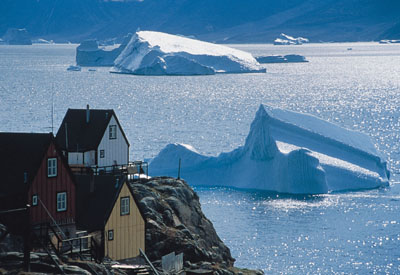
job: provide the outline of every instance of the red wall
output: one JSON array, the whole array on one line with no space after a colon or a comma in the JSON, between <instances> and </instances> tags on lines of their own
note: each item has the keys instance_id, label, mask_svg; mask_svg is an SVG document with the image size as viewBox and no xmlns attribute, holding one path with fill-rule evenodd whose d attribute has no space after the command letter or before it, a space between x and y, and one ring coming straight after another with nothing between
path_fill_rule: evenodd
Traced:
<instances>
[{"instance_id":1,"label":"red wall","mask_svg":"<svg viewBox=\"0 0 400 275\"><path fill-rule=\"evenodd\" d=\"M47 151L46 155L43 159L41 165L28 193L28 201L31 206L32 204L32 195L37 194L50 213L57 222L59 224L66 224L75 222L75 185L71 176L67 168L66 163L62 161L53 143L51 143ZM51 219L38 199L38 203L36 206L32 206L30 211L31 223L35 224L43 222L51 222ZM67 210L62 212L57 212L57 192L67 192ZM57 176L49 178L47 175L47 162L48 158L53 158L57 156Z\"/></svg>"}]
</instances>

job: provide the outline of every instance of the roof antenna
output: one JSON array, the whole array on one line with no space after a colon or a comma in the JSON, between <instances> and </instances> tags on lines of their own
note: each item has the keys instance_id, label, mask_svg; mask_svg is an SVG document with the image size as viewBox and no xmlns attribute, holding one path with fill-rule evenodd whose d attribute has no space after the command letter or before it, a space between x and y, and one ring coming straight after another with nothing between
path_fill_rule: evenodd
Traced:
<instances>
[{"instance_id":1,"label":"roof antenna","mask_svg":"<svg viewBox=\"0 0 400 275\"><path fill-rule=\"evenodd\" d=\"M54 120L54 91L52 88L52 95L51 110L51 132L53 135L54 131L54 122L53 124Z\"/></svg>"}]
</instances>

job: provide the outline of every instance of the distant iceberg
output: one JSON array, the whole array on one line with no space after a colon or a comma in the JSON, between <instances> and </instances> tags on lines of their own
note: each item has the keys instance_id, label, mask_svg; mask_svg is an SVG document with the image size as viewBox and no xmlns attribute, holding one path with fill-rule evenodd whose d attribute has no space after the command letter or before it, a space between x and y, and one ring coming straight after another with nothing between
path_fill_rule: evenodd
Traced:
<instances>
[{"instance_id":1,"label":"distant iceberg","mask_svg":"<svg viewBox=\"0 0 400 275\"><path fill-rule=\"evenodd\" d=\"M133 35L129 43L115 61L114 70L116 72L143 75L208 75L218 73L241 73L264 72L266 71L255 59L251 54L246 52L220 45L210 43L175 35L151 31L140 31Z\"/></svg>"},{"instance_id":2,"label":"distant iceberg","mask_svg":"<svg viewBox=\"0 0 400 275\"><path fill-rule=\"evenodd\" d=\"M132 34L128 34L124 39L121 45L114 46L100 47L98 41L94 39L85 40L77 47L76 52L76 61L77 65L82 66L107 66L112 67L114 64L115 59L116 59L126 46L131 38Z\"/></svg>"},{"instance_id":3,"label":"distant iceberg","mask_svg":"<svg viewBox=\"0 0 400 275\"><path fill-rule=\"evenodd\" d=\"M282 56L280 55L264 56L259 56L255 57L258 62L262 64L271 63L291 63L308 62L304 56L293 54L289 55Z\"/></svg>"},{"instance_id":4,"label":"distant iceberg","mask_svg":"<svg viewBox=\"0 0 400 275\"><path fill-rule=\"evenodd\" d=\"M380 40L379 43L382 44L395 44L400 43L400 40Z\"/></svg>"},{"instance_id":5,"label":"distant iceberg","mask_svg":"<svg viewBox=\"0 0 400 275\"><path fill-rule=\"evenodd\" d=\"M301 37L294 38L294 37L281 33L279 37L274 40L274 45L300 45L304 43L309 43L309 39Z\"/></svg>"},{"instance_id":6,"label":"distant iceberg","mask_svg":"<svg viewBox=\"0 0 400 275\"><path fill-rule=\"evenodd\" d=\"M179 158L181 161L181 176L190 184L196 186L224 186L247 189L253 189L295 194L321 194L330 192L368 189L388 186L390 175L385 163L376 151L368 136L361 133L342 128L313 116L280 109L275 109L266 105L261 105L252 124L244 145L228 153L222 153L216 157L210 157L199 154L192 146L180 144L169 144L150 162L149 170L152 176L161 175L177 176Z\"/></svg>"},{"instance_id":7,"label":"distant iceberg","mask_svg":"<svg viewBox=\"0 0 400 275\"><path fill-rule=\"evenodd\" d=\"M3 39L7 44L12 45L32 45L32 41L30 35L26 29L10 28L9 28L5 34L4 33Z\"/></svg>"}]
</instances>

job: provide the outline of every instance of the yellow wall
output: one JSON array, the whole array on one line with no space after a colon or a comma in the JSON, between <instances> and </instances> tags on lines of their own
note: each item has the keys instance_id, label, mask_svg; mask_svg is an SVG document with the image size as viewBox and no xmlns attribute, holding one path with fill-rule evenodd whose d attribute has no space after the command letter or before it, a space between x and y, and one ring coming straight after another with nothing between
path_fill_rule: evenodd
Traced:
<instances>
[{"instance_id":1,"label":"yellow wall","mask_svg":"<svg viewBox=\"0 0 400 275\"><path fill-rule=\"evenodd\" d=\"M145 223L133 198L125 182L105 227L105 255L114 260L118 260L135 257L139 255L139 247L145 252ZM120 214L120 205L121 197L125 197L130 196L130 214L122 216ZM114 230L114 240L110 241L108 239L108 230Z\"/></svg>"}]
</instances>

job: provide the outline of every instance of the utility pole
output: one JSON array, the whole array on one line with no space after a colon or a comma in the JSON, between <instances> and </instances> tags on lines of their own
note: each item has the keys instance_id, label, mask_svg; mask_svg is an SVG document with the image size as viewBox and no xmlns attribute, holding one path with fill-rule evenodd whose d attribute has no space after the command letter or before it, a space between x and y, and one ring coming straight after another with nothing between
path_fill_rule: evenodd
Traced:
<instances>
[{"instance_id":1,"label":"utility pole","mask_svg":"<svg viewBox=\"0 0 400 275\"><path fill-rule=\"evenodd\" d=\"M178 178L176 179L180 179L180 175L181 165L181 158L179 158L179 162L178 171Z\"/></svg>"}]
</instances>

